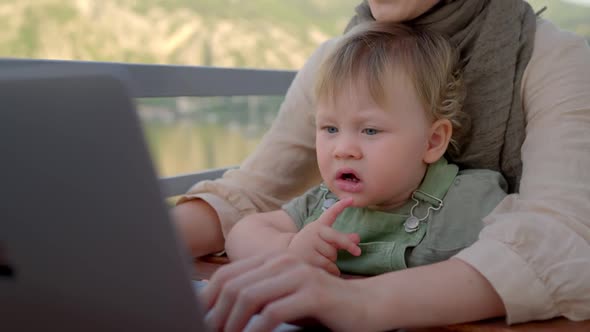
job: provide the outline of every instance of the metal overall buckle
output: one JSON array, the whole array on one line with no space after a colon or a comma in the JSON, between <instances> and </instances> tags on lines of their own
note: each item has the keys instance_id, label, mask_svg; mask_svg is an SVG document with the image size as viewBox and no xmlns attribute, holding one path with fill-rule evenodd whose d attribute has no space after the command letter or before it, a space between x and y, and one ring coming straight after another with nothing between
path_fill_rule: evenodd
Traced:
<instances>
[{"instance_id":1,"label":"metal overall buckle","mask_svg":"<svg viewBox=\"0 0 590 332\"><path fill-rule=\"evenodd\" d=\"M425 221L429 216L431 211L436 211L440 210L443 206L443 202L436 197L427 193L417 190L412 193L412 199L415 203L412 207L410 211L410 215L405 221L403 225L404 229L407 233L412 233L418 230L421 222ZM423 201L430 204L427 210L426 215L421 218L419 218L414 214L415 208L419 206L421 201ZM420 199L416 197L416 194L425 196L426 199Z\"/></svg>"}]
</instances>

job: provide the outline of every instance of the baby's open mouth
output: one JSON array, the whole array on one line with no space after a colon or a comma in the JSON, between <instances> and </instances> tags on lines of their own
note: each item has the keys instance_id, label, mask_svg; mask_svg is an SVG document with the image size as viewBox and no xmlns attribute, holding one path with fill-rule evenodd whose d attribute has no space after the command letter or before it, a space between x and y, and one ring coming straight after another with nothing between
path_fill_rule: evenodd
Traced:
<instances>
[{"instance_id":1,"label":"baby's open mouth","mask_svg":"<svg viewBox=\"0 0 590 332\"><path fill-rule=\"evenodd\" d=\"M360 181L360 180L355 174L351 173L343 173L340 177L340 179L347 181L353 182L356 183Z\"/></svg>"},{"instance_id":2,"label":"baby's open mouth","mask_svg":"<svg viewBox=\"0 0 590 332\"><path fill-rule=\"evenodd\" d=\"M350 168L343 168L338 171L336 176L334 186L339 190L343 192L350 193L358 193L362 191L364 186L362 180L354 169Z\"/></svg>"}]
</instances>

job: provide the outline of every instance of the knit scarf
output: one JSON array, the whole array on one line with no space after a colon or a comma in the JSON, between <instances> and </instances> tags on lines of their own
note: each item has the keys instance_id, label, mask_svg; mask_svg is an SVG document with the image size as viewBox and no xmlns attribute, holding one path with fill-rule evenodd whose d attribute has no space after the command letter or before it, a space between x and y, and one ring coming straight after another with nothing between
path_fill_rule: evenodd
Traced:
<instances>
[{"instance_id":1,"label":"knit scarf","mask_svg":"<svg viewBox=\"0 0 590 332\"><path fill-rule=\"evenodd\" d=\"M522 163L520 149L525 137L525 115L523 111L520 90L523 73L531 57L536 27L536 16L529 4L522 0L442 0L423 15L405 23L410 26L425 27L446 35L459 53L461 61L461 68L467 92L463 110L470 117L470 123L464 126L470 130L459 142L461 149L457 155L449 155L448 158L462 168L481 168L499 171L504 175L509 184L510 192L517 192L522 170ZM367 0L356 7L356 14L348 24L346 31L362 22L373 20Z\"/></svg>"}]
</instances>

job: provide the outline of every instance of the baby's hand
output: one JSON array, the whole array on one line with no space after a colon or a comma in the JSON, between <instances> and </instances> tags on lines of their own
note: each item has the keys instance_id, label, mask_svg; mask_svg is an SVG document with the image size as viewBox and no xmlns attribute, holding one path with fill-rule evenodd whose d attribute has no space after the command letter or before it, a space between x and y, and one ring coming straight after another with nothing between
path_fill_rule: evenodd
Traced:
<instances>
[{"instance_id":1,"label":"baby's hand","mask_svg":"<svg viewBox=\"0 0 590 332\"><path fill-rule=\"evenodd\" d=\"M355 233L348 234L339 232L331 227L341 212L352 204L352 198L346 198L336 203L322 214L318 220L307 225L293 237L288 247L288 251L296 256L304 259L307 263L321 268L335 275L340 275L340 272L335 263L337 258L337 251L342 248L355 256L361 255L361 250L358 244L361 241L359 235Z\"/></svg>"}]
</instances>

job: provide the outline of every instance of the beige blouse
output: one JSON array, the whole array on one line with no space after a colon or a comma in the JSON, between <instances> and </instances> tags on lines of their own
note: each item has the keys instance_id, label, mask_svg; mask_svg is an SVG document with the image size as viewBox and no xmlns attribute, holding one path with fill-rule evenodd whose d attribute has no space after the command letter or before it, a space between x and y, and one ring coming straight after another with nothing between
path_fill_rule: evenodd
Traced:
<instances>
[{"instance_id":1,"label":"beige blouse","mask_svg":"<svg viewBox=\"0 0 590 332\"><path fill-rule=\"evenodd\" d=\"M507 322L514 323L563 315L572 320L590 319L590 51L586 40L571 33L560 30L547 20L539 19L535 39L535 47L522 81L523 108L526 113L526 138L522 147L523 171L519 194L508 195L483 221L486 225L480 234L479 240L456 256L474 267L487 278L502 298L507 311ZM288 200L320 182L315 155L312 93L313 77L322 58L333 41L328 41L318 48L294 79L272 128L264 137L254 153L245 160L239 169L226 172L222 179L197 183L178 203L199 197L211 204L218 213L225 233L243 216L255 212L277 209Z\"/></svg>"}]
</instances>

